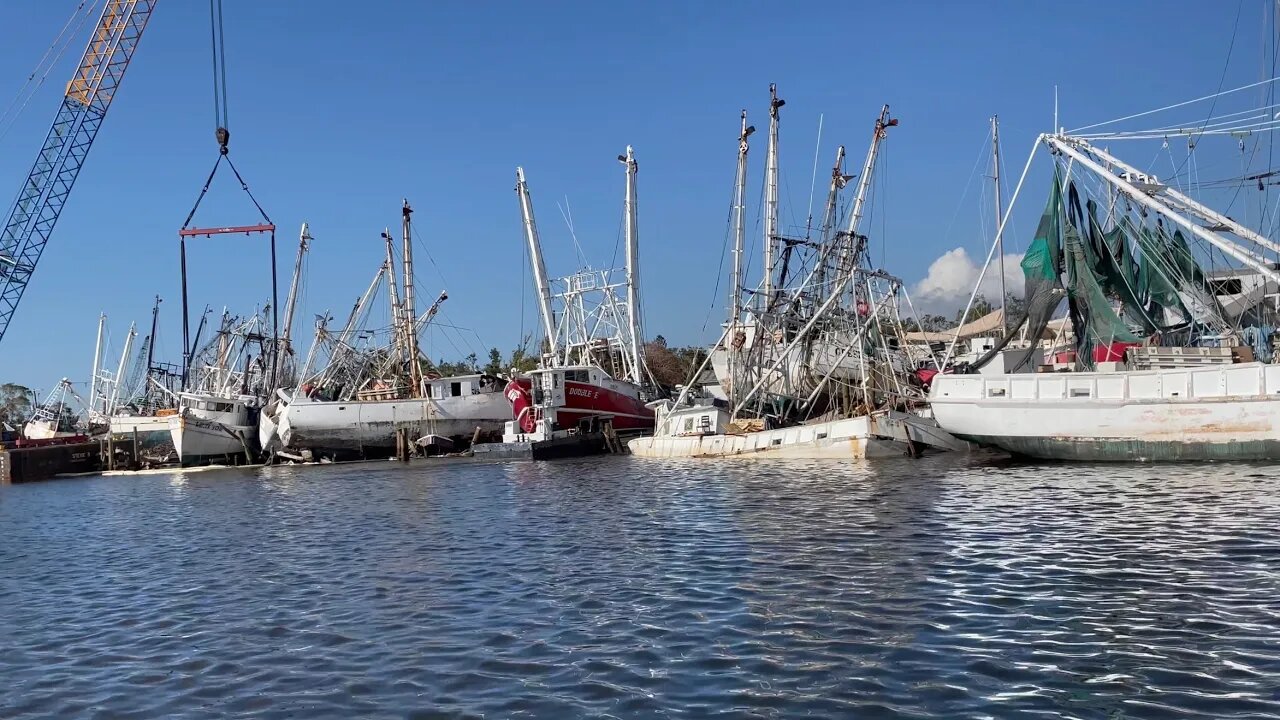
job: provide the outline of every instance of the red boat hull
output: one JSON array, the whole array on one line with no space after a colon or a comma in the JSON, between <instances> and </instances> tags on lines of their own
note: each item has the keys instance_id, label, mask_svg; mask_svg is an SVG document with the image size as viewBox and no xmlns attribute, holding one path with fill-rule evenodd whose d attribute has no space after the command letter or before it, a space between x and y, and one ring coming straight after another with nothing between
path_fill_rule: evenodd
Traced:
<instances>
[{"instance_id":1,"label":"red boat hull","mask_svg":"<svg viewBox=\"0 0 1280 720\"><path fill-rule=\"evenodd\" d=\"M655 422L654 413L640 398L597 385L575 381L565 381L565 405L556 408L556 418L561 429L576 426L580 420L596 416L612 417L614 428L618 430L638 430L653 429ZM527 378L520 378L508 383L505 393L513 407L513 417L520 421L521 428L526 432L532 432L536 424L538 410L531 395L531 381Z\"/></svg>"}]
</instances>

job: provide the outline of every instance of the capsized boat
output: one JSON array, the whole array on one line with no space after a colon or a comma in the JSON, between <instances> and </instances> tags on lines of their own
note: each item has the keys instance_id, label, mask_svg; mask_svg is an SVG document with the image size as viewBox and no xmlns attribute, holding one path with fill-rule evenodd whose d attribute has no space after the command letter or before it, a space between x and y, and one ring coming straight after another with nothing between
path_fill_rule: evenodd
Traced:
<instances>
[{"instance_id":1,"label":"capsized boat","mask_svg":"<svg viewBox=\"0 0 1280 720\"><path fill-rule=\"evenodd\" d=\"M1026 285L1026 310L1005 339L1027 326L1027 336L1038 338L1065 295L1076 346L1058 362L1021 373L990 372L988 362L1001 351L1002 342L964 374L939 374L931 379L930 402L939 425L958 437L1031 458L1087 461L1280 460L1280 366L1253 361L1266 347L1253 348L1241 342L1241 323L1227 314L1199 260L1219 252L1254 272L1265 285L1276 288L1280 275L1271 261L1280 245L1077 136L1044 134L1036 146L1048 149L1056 166L1049 200L1022 264ZM1098 205L1111 207L1105 218L1098 219ZM1100 198L1087 194L1100 187Z\"/></svg>"},{"instance_id":2,"label":"capsized boat","mask_svg":"<svg viewBox=\"0 0 1280 720\"><path fill-rule=\"evenodd\" d=\"M742 283L748 138L753 131L742 112L733 214L734 248L729 322L694 377L710 365L718 377L717 388L684 387L677 399L656 401L657 422L653 436L633 439L627 444L634 456L658 458L729 457L827 458L852 459L912 455L931 449L964 450L968 446L940 430L922 409L924 393L910 381L910 359L898 343L904 332L898 306L902 281L871 267L860 225L881 142L896 122L886 105L876 119L873 137L845 228L838 228L839 194L850 178L843 173L844 147L838 149L819 237L785 238L778 231L778 144L780 99L771 85L769 140L765 174L764 270L759 289L749 290Z\"/></svg>"}]
</instances>

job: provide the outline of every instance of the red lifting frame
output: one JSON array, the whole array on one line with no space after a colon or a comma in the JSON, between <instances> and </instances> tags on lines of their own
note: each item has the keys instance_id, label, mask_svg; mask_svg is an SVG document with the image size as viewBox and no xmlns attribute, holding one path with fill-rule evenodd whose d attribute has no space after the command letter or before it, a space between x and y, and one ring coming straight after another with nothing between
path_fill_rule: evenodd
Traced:
<instances>
[{"instance_id":1,"label":"red lifting frame","mask_svg":"<svg viewBox=\"0 0 1280 720\"><path fill-rule=\"evenodd\" d=\"M273 224L258 224L260 225L213 228L184 228L179 231L180 237L210 237L216 234L238 234L267 233L274 232L277 227Z\"/></svg>"}]
</instances>

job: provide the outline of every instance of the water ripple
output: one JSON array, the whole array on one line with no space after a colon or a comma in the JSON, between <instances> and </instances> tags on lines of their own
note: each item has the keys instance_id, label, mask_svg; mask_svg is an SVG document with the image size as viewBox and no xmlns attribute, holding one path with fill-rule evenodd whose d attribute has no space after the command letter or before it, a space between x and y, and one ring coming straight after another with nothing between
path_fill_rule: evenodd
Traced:
<instances>
[{"instance_id":1,"label":"water ripple","mask_svg":"<svg viewBox=\"0 0 1280 720\"><path fill-rule=\"evenodd\" d=\"M1258 718L1280 716L1280 481L1270 468L1251 466L1022 466L980 458L937 458L876 464L653 462L619 459L539 464L375 464L81 480L0 488L0 717L346 718L799 717Z\"/></svg>"}]
</instances>

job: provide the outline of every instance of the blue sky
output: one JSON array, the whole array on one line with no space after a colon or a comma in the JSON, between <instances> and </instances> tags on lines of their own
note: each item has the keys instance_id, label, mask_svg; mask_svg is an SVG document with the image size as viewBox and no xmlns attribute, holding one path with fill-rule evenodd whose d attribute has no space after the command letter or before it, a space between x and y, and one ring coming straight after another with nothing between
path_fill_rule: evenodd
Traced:
<instances>
[{"instance_id":1,"label":"blue sky","mask_svg":"<svg viewBox=\"0 0 1280 720\"><path fill-rule=\"evenodd\" d=\"M887 143L870 226L876 262L916 284L936 258L955 248L985 254L982 202L971 182L992 114L1000 114L1007 174L1016 176L1037 133L1051 129L1054 85L1058 85L1063 126L1082 125L1256 81L1263 75L1264 0L1243 0L1241 23L1230 0L1082 1L1063 6L1028 1L856 3L664 2L641 5L585 2L493 3L225 0L232 156L280 230L282 288L300 221L309 221L315 238L297 334L308 338L314 313L345 314L380 262L379 230L397 223L400 198L408 197L431 259L419 256L420 298L448 289L443 321L471 331L432 330L424 339L431 356L451 359L495 345L508 351L535 323L513 184L516 164L526 168L552 275L565 274L578 265L556 201L569 203L580 243L592 264L607 265L619 240L623 174L616 157L630 143L637 153L644 299L648 330L681 344L714 340L725 293L713 293L724 247L740 108L764 129L770 81L784 98L782 153L783 229L804 225L819 113L824 114L818 193L837 144L847 145L852 167L860 163L881 103L902 120ZM0 379L48 389L59 377L88 378L96 317L108 313L117 346L130 320L146 323L153 295L164 296L160 350L175 361L181 352L176 233L215 157L207 4L165 0L158 8L25 298L0 347ZM191 248L192 303L245 311L269 297L265 248L252 238L204 241ZM76 4L73 0L17 0L0 7L0 107L14 95ZM29 168L77 55L65 58L0 145L0 193L8 204ZM254 211L227 175L214 185L196 223L218 225L254 222ZM1023 247L1044 193L1041 182L1016 214L1008 251ZM750 217L756 222L765 135L754 142Z\"/></svg>"}]
</instances>

